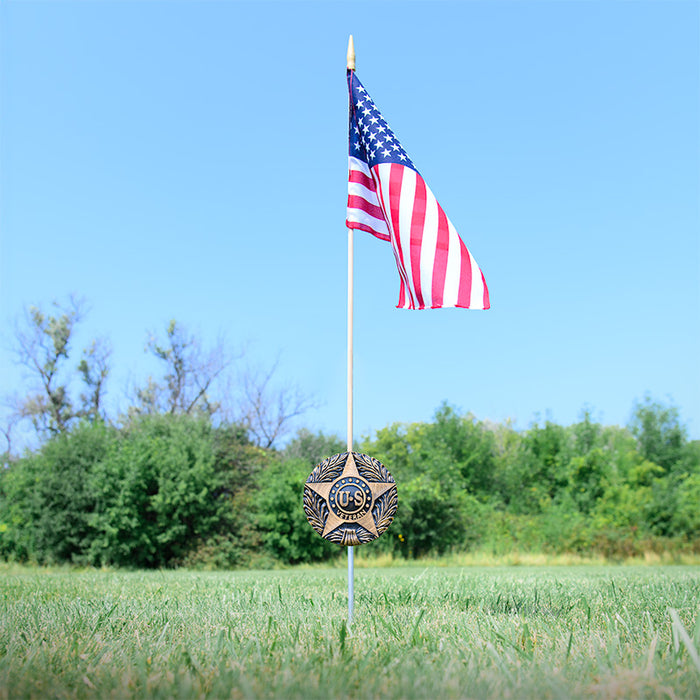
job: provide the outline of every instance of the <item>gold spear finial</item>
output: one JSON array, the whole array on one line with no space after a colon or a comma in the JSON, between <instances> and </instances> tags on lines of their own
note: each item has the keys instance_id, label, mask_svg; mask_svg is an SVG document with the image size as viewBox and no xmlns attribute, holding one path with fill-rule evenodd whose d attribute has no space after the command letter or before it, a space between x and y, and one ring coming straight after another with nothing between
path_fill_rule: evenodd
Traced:
<instances>
[{"instance_id":1,"label":"gold spear finial","mask_svg":"<svg viewBox=\"0 0 700 700\"><path fill-rule=\"evenodd\" d=\"M355 55L353 37L351 34L349 38L347 54L347 69L354 71L355 69Z\"/></svg>"}]
</instances>

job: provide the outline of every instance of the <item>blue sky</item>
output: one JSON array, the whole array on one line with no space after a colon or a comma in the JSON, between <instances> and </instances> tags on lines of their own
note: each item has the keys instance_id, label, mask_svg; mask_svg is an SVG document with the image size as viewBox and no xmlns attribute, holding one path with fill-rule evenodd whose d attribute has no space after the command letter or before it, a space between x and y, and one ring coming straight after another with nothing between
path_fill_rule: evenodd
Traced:
<instances>
[{"instance_id":1,"label":"blue sky","mask_svg":"<svg viewBox=\"0 0 700 700\"><path fill-rule=\"evenodd\" d=\"M442 400L485 419L527 427L538 415L568 425L587 407L605 424L626 424L634 402L647 394L677 404L693 438L700 438L700 247L699 184L700 4L692 1L621 1L313 2L4 0L0 5L0 187L0 318L5 329L0 355L1 393L22 392L23 378L9 349L14 321L24 307L78 294L91 308L77 341L107 335L113 347L109 400L118 407L128 384L142 381L153 368L143 351L147 333L176 318L211 344L222 333L233 348L245 348L246 361L268 367L279 357L277 380L298 385L321 404L303 418L307 427L345 435L347 93L344 64L348 35L354 34L358 75L483 269L491 294L492 310L396 310L399 283L390 246L367 235L355 234L355 425L357 437L394 422L429 420Z\"/></svg>"}]
</instances>

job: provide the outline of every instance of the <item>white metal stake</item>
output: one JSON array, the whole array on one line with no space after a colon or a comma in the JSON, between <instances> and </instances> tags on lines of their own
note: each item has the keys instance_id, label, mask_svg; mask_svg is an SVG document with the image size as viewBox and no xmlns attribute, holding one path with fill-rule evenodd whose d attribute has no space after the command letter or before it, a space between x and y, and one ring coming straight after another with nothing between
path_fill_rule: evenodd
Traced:
<instances>
[{"instance_id":1,"label":"white metal stake","mask_svg":"<svg viewBox=\"0 0 700 700\"><path fill-rule=\"evenodd\" d=\"M348 551L348 628L352 623L354 608L354 551L352 546L348 546Z\"/></svg>"}]
</instances>

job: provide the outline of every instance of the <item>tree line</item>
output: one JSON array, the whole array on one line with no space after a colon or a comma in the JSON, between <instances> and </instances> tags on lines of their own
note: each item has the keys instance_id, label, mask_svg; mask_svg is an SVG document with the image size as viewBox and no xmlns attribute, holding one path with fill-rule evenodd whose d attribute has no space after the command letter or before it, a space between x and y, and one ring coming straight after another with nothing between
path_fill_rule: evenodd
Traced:
<instances>
[{"instance_id":1,"label":"tree line","mask_svg":"<svg viewBox=\"0 0 700 700\"><path fill-rule=\"evenodd\" d=\"M14 348L17 364L26 378L26 394L3 397L6 410L0 421L0 428L5 438L5 457L12 458L14 444L13 439L21 423L30 424L39 441L65 433L83 420L125 425L137 416L162 414L200 416L219 422L244 425L253 442L264 447L271 447L289 432L293 419L314 405L314 401L297 387L288 385L280 386L275 380L276 366L262 368L243 363L243 353L233 353L221 337L209 347L176 320L171 320L161 333L149 332L146 339L145 351L158 365L159 373L129 387L125 399L129 408L116 415L107 409L105 399L107 386L111 373L111 344L105 337L95 338L81 350L75 347L76 329L86 317L86 302L72 297L62 303L54 302L48 311L37 306L29 306L16 324Z\"/></svg>"},{"instance_id":2,"label":"tree line","mask_svg":"<svg viewBox=\"0 0 700 700\"><path fill-rule=\"evenodd\" d=\"M30 309L18 338L19 357L34 374L34 389L15 403L14 421L30 421L39 437L38 446L14 455L9 438L0 479L0 557L8 560L136 567L202 566L211 567L267 566L329 560L340 555L340 548L320 538L307 523L301 504L304 482L317 462L346 448L340 437L302 429L281 448L278 439L311 401L296 390L268 391L275 370L244 375L239 411L233 411L218 386L230 365L220 345L204 353L198 340L172 321L161 338L151 336L146 349L159 359L164 373L135 389L129 410L117 417L106 416L102 399L108 368L106 343L93 343L76 359L70 348L77 316L65 307L52 314ZM633 405L632 418L625 427L602 425L588 411L570 427L539 419L523 431L507 423L495 424L443 404L429 422L389 425L357 443L355 449L382 460L398 483L399 509L391 529L362 550L412 557L478 549L500 554L514 550L628 556L651 551L700 552L700 442L690 441L676 406L647 397ZM72 389L69 379L77 380L83 390Z\"/></svg>"}]
</instances>

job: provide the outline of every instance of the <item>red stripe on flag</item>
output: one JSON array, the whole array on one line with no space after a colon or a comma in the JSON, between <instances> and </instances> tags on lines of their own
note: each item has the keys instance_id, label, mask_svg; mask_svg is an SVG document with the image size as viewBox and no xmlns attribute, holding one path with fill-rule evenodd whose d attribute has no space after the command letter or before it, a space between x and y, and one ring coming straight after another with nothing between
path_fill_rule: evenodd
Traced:
<instances>
[{"instance_id":1,"label":"red stripe on flag","mask_svg":"<svg viewBox=\"0 0 700 700\"><path fill-rule=\"evenodd\" d=\"M370 226L359 222L350 221L346 219L346 227L349 228L363 231L369 233L373 235L377 238L384 241L390 242L391 238L389 234L380 233Z\"/></svg>"},{"instance_id":2,"label":"red stripe on flag","mask_svg":"<svg viewBox=\"0 0 700 700\"><path fill-rule=\"evenodd\" d=\"M379 184L378 193L384 211L389 214L385 218L392 234L392 247L401 281L398 308L405 308L406 294L411 299L410 291L407 287L407 282L399 229L399 208L401 193L401 184L403 176L403 166L392 163L389 167L389 176L384 178L380 176L381 171L377 169L375 173L378 177ZM385 196L385 191L388 187L390 202L388 208ZM392 201L396 203L397 207L395 211L391 205Z\"/></svg>"},{"instance_id":3,"label":"red stripe on flag","mask_svg":"<svg viewBox=\"0 0 700 700\"><path fill-rule=\"evenodd\" d=\"M469 307L471 299L472 277L472 268L469 253L463 241L459 238L460 268L460 273L457 306Z\"/></svg>"},{"instance_id":4,"label":"red stripe on flag","mask_svg":"<svg viewBox=\"0 0 700 700\"><path fill-rule=\"evenodd\" d=\"M372 191L376 191L376 187L374 181L364 173L362 171L351 169L349 172L349 182L352 182L360 184L366 187Z\"/></svg>"},{"instance_id":5,"label":"red stripe on flag","mask_svg":"<svg viewBox=\"0 0 700 700\"><path fill-rule=\"evenodd\" d=\"M404 299L399 303L403 308L406 302L406 295L408 298L408 309L415 309L415 303L410 282L408 278L405 265L404 252L402 243L403 237L403 233L400 229L400 208L402 193L402 187L404 171L404 166L392 163L390 167L389 180L390 214L394 234L395 254L398 252L399 262L399 271L402 278L403 294L399 295Z\"/></svg>"},{"instance_id":6,"label":"red stripe on flag","mask_svg":"<svg viewBox=\"0 0 700 700\"><path fill-rule=\"evenodd\" d=\"M416 173L415 181L416 185L414 197L411 223L410 240L411 273L413 282L413 288L416 293L418 308L421 309L425 308L421 284L421 271L420 266L422 245L424 230L427 197L425 181Z\"/></svg>"},{"instance_id":7,"label":"red stripe on flag","mask_svg":"<svg viewBox=\"0 0 700 700\"><path fill-rule=\"evenodd\" d=\"M380 207L367 201L366 199L357 195L348 195L348 208L361 210L375 218L380 219L384 219L384 213Z\"/></svg>"},{"instance_id":8,"label":"red stripe on flag","mask_svg":"<svg viewBox=\"0 0 700 700\"><path fill-rule=\"evenodd\" d=\"M483 284L483 310L490 309L490 299L488 290L483 273L479 270Z\"/></svg>"},{"instance_id":9,"label":"red stripe on flag","mask_svg":"<svg viewBox=\"0 0 700 700\"><path fill-rule=\"evenodd\" d=\"M389 194L390 198L389 205L389 214L391 218L392 226L395 232L399 232L399 212L401 197L401 193L403 177L403 167L391 163L389 173Z\"/></svg>"},{"instance_id":10,"label":"red stripe on flag","mask_svg":"<svg viewBox=\"0 0 700 700\"><path fill-rule=\"evenodd\" d=\"M434 259L432 285L432 306L433 308L442 307L448 257L449 239L449 227L447 218L441 206L437 202L438 219L437 232L437 236Z\"/></svg>"},{"instance_id":11,"label":"red stripe on flag","mask_svg":"<svg viewBox=\"0 0 700 700\"><path fill-rule=\"evenodd\" d=\"M406 286L402 277L400 283L399 302L398 300L397 308L404 308L406 297Z\"/></svg>"}]
</instances>

